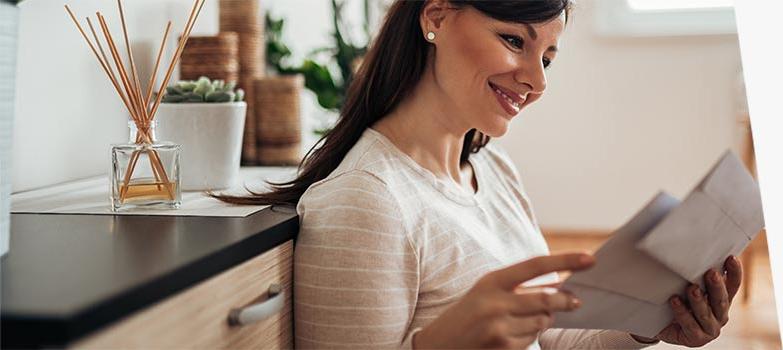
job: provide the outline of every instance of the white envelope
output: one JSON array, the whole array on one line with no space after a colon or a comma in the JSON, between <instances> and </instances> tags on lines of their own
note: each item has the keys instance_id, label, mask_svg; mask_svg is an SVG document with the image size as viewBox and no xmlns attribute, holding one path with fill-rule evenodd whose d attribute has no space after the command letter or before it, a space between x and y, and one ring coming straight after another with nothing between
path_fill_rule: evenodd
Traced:
<instances>
[{"instance_id":1,"label":"white envelope","mask_svg":"<svg viewBox=\"0 0 783 350\"><path fill-rule=\"evenodd\" d=\"M757 184L736 156L728 151L682 202L664 193L659 194L628 222L615 232L609 240L595 253L596 265L588 270L575 273L564 281L563 288L576 294L583 302L582 307L574 311L555 313L554 328L610 329L625 331L647 337L653 337L671 322L673 317L667 300L673 295L683 293L686 286L691 282L703 285L703 274L711 268L721 269L728 255L738 255L763 227L763 217L759 190Z\"/></svg>"}]
</instances>

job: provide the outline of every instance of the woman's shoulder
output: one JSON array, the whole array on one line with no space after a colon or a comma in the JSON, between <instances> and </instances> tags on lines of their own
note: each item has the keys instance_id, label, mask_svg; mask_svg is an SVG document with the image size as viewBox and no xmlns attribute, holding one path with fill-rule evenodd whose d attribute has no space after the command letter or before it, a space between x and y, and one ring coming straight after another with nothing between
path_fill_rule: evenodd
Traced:
<instances>
[{"instance_id":1,"label":"woman's shoulder","mask_svg":"<svg viewBox=\"0 0 783 350\"><path fill-rule=\"evenodd\" d=\"M374 140L365 133L348 152L341 162L332 172L322 179L311 184L301 197L297 206L298 211L308 208L340 205L338 204L349 205L366 209L371 208L379 210L398 210L398 205L394 195L393 184L390 184L388 169L392 167L391 161L381 148L376 145Z\"/></svg>"},{"instance_id":2,"label":"woman's shoulder","mask_svg":"<svg viewBox=\"0 0 783 350\"><path fill-rule=\"evenodd\" d=\"M491 139L478 153L483 153L487 160L487 162L498 174L502 178L508 179L517 185L521 187L521 177L518 170L509 154L503 146Z\"/></svg>"},{"instance_id":3,"label":"woman's shoulder","mask_svg":"<svg viewBox=\"0 0 783 350\"><path fill-rule=\"evenodd\" d=\"M364 132L360 138L348 152L340 163L332 172L322 179L313 183L308 189L303 196L310 194L307 192L327 192L331 190L346 188L361 188L385 195L391 195L393 191L389 187L396 187L400 182L397 177L406 177L398 159L369 129Z\"/></svg>"},{"instance_id":4,"label":"woman's shoulder","mask_svg":"<svg viewBox=\"0 0 783 350\"><path fill-rule=\"evenodd\" d=\"M386 182L376 174L364 169L357 169L355 168L342 171L338 173L334 172L327 177L314 183L304 192L299 201L300 205L306 203L311 206L316 205L332 205L340 203L357 203L366 200L374 200L385 199L387 203L392 196L392 192Z\"/></svg>"},{"instance_id":5,"label":"woman's shoulder","mask_svg":"<svg viewBox=\"0 0 783 350\"><path fill-rule=\"evenodd\" d=\"M523 184L521 176L510 155L502 145L496 142L491 141L479 152L484 152L490 166L501 180L508 191L500 191L504 195L514 196L519 202L527 215L535 227L539 227L530 200Z\"/></svg>"},{"instance_id":6,"label":"woman's shoulder","mask_svg":"<svg viewBox=\"0 0 783 350\"><path fill-rule=\"evenodd\" d=\"M384 242L407 242L410 224L407 220L408 216L388 185L374 174L363 169L351 169L331 176L310 186L301 197L295 208L299 216L300 228L299 237L311 241L319 241L328 237L352 237L365 240L375 236L385 238ZM366 241L365 243L374 248L381 241Z\"/></svg>"}]
</instances>

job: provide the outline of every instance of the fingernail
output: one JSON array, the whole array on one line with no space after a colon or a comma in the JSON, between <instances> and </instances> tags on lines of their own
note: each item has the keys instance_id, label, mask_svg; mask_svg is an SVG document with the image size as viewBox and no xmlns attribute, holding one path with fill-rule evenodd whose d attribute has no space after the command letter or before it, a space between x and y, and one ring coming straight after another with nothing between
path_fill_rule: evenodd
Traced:
<instances>
[{"instance_id":1,"label":"fingernail","mask_svg":"<svg viewBox=\"0 0 783 350\"><path fill-rule=\"evenodd\" d=\"M694 299L698 300L701 296L701 292L699 288L697 287L693 289L692 292L691 292L694 298Z\"/></svg>"},{"instance_id":2,"label":"fingernail","mask_svg":"<svg viewBox=\"0 0 783 350\"><path fill-rule=\"evenodd\" d=\"M579 299L575 298L571 298L570 302L571 304L571 308L574 309L578 308L581 306L581 302Z\"/></svg>"},{"instance_id":3,"label":"fingernail","mask_svg":"<svg viewBox=\"0 0 783 350\"><path fill-rule=\"evenodd\" d=\"M671 304L675 306L680 306L681 304L681 303L678 296L677 298L676 296L671 299Z\"/></svg>"}]
</instances>

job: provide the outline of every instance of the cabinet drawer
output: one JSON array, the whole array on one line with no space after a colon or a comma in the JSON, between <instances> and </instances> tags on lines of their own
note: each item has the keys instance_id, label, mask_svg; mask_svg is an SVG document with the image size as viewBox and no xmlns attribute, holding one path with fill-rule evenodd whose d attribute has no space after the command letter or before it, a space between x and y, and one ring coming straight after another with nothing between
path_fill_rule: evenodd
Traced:
<instances>
[{"instance_id":1,"label":"cabinet drawer","mask_svg":"<svg viewBox=\"0 0 783 350\"><path fill-rule=\"evenodd\" d=\"M210 349L225 348L238 349L243 348L288 349L293 347L292 328L292 286L293 242L289 241L220 274L115 323L96 333L71 344L75 348L144 348L197 348ZM239 326L230 326L227 321L231 309L241 308L265 301L271 284L278 284L282 287L284 302L282 310L261 321Z\"/></svg>"}]
</instances>

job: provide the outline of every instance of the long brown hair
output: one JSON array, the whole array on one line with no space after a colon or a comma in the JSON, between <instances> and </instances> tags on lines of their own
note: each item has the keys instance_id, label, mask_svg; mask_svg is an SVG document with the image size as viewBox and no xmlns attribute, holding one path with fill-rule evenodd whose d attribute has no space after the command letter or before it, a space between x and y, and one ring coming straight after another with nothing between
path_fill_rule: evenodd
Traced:
<instances>
[{"instance_id":1,"label":"long brown hair","mask_svg":"<svg viewBox=\"0 0 783 350\"><path fill-rule=\"evenodd\" d=\"M249 196L234 196L208 193L213 197L232 204L277 205L296 205L302 195L310 185L326 177L338 166L366 129L393 110L414 88L425 71L430 45L424 38L419 21L425 0L396 0L388 10L382 27L371 45L347 91L346 99L335 126L320 139L307 153L299 164L296 179L282 183L266 182L274 187L272 191L260 193L247 189ZM502 21L518 23L541 23L570 12L571 0L449 0L450 4L458 8L470 6L488 16ZM460 161L465 162L471 154L477 152L488 143L490 138L475 129L471 129L465 135Z\"/></svg>"}]
</instances>

